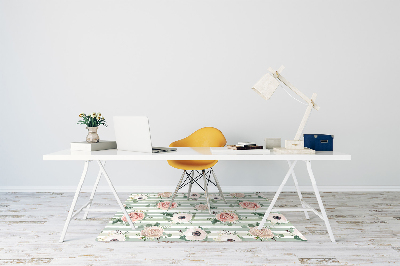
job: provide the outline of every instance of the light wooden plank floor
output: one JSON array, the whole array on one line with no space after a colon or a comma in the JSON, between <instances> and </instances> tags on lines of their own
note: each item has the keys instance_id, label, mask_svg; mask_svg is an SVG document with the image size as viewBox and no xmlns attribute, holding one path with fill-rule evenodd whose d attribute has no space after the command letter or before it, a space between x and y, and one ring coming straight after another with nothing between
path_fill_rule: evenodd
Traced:
<instances>
[{"instance_id":1,"label":"light wooden plank floor","mask_svg":"<svg viewBox=\"0 0 400 266\"><path fill-rule=\"evenodd\" d=\"M400 264L400 192L349 192L344 193L321 193L338 243L331 243L321 220L311 213L311 220L305 220L303 213L284 213L289 219L310 241L298 243L251 243L247 242L237 243L160 243L153 242L133 243L116 242L106 243L95 241L96 235L102 230L113 213L91 213L88 220L82 220L82 214L71 222L64 244L58 241L74 193L0 193L0 265L10 264L47 265L221 265L389 265ZM94 206L100 207L117 207L111 193L97 193ZM297 207L298 199L295 193L283 193L277 205L284 207ZM318 206L312 193L305 193L304 198L314 206ZM84 193L77 204L86 202L90 193ZM128 197L129 193L119 193L120 197L124 200Z\"/></svg>"}]
</instances>

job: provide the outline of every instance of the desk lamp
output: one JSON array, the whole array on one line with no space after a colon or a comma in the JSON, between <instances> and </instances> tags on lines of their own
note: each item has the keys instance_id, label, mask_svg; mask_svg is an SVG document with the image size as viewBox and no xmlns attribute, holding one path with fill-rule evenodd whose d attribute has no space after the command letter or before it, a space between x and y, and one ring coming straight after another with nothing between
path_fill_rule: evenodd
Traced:
<instances>
[{"instance_id":1,"label":"desk lamp","mask_svg":"<svg viewBox=\"0 0 400 266\"><path fill-rule=\"evenodd\" d=\"M300 139L304 128L312 109L319 110L320 108L315 102L317 95L316 93L313 93L311 99L306 96L284 78L281 74L285 66L281 66L277 71L273 70L272 68L268 68L269 73L265 74L254 86L255 87L251 88L261 95L265 100L269 99L281 83L281 82L288 87L297 94L305 101L309 104L308 105L302 120L295 136L294 140L285 140L285 148L274 148L274 152L279 153L302 154L315 154L314 150L308 148L304 148L304 141Z\"/></svg>"}]
</instances>

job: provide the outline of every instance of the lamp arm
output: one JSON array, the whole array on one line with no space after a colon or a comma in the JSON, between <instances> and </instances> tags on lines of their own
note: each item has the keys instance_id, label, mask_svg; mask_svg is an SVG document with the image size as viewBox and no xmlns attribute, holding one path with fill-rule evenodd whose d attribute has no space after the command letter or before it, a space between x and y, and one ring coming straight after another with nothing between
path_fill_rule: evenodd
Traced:
<instances>
[{"instance_id":1,"label":"lamp arm","mask_svg":"<svg viewBox=\"0 0 400 266\"><path fill-rule=\"evenodd\" d=\"M274 77L278 79L282 82L293 91L297 94L310 105L311 104L314 109L319 110L320 108L315 102L315 98L314 100L310 99L295 87L289 82L281 75L280 76L279 72L275 72L274 74L273 72Z\"/></svg>"},{"instance_id":2,"label":"lamp arm","mask_svg":"<svg viewBox=\"0 0 400 266\"><path fill-rule=\"evenodd\" d=\"M315 93L314 92L311 98L310 102L307 108L302 120L298 129L294 140L300 140L300 138L302 134L303 130L310 115L311 111L313 107L313 102L316 100L317 94Z\"/></svg>"}]
</instances>

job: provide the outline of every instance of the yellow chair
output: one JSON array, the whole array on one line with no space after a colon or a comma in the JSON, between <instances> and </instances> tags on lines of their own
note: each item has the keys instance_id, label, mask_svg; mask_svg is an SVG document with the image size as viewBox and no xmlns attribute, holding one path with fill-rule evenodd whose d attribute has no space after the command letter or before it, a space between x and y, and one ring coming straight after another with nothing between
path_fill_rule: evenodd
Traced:
<instances>
[{"instance_id":1,"label":"yellow chair","mask_svg":"<svg viewBox=\"0 0 400 266\"><path fill-rule=\"evenodd\" d=\"M222 198L226 202L217 178L212 168L218 161L216 160L168 160L168 164L173 167L184 171L173 195L170 205L171 207L179 189L189 184L188 201L191 194L192 183L196 183L204 190L207 201L207 205L210 213L211 213L208 193L208 183L212 183L216 185ZM191 134L191 135L183 139L174 142L170 144L170 147L224 147L226 143L226 139L220 130L212 127L204 127ZM197 182L202 176L204 180L204 189ZM201 170L201 175L194 177L194 172ZM215 182L215 183L211 181L211 174L212 172ZM185 182L183 180L186 174ZM208 172L205 171L210 168Z\"/></svg>"}]
</instances>

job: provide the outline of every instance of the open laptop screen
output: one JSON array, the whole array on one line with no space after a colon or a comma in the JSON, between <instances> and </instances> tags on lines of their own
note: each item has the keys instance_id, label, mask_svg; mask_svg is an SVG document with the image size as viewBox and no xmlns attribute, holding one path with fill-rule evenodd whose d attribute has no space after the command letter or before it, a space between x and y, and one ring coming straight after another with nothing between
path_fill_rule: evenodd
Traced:
<instances>
[{"instance_id":1,"label":"open laptop screen","mask_svg":"<svg viewBox=\"0 0 400 266\"><path fill-rule=\"evenodd\" d=\"M114 121L114 125L117 145L117 149L121 150L152 153L151 135L150 134L149 119L145 116L113 116Z\"/></svg>"}]
</instances>

